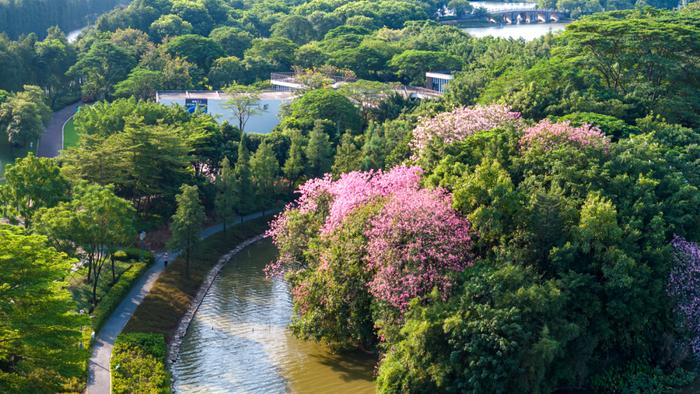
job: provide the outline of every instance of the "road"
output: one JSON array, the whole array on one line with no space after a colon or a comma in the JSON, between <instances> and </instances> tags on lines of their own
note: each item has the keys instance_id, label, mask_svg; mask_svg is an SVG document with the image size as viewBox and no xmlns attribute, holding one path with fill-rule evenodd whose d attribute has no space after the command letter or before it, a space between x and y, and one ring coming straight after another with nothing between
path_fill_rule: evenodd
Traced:
<instances>
[{"instance_id":1,"label":"road","mask_svg":"<svg viewBox=\"0 0 700 394\"><path fill-rule=\"evenodd\" d=\"M150 290L164 269L163 261L167 253L167 258L171 261L177 257L180 252L169 252L157 254L155 263L139 278L131 290L108 319L96 337L93 347L93 351L89 363L88 387L87 394L110 394L111 389L110 362L113 346L116 339L128 322L133 314ZM200 234L200 238L204 239L222 231L224 227L220 224L205 228ZM240 223L263 217L261 211L244 217L233 223Z\"/></svg>"},{"instance_id":2,"label":"road","mask_svg":"<svg viewBox=\"0 0 700 394\"><path fill-rule=\"evenodd\" d=\"M37 155L41 157L56 157L61 149L63 149L63 126L76 112L81 103L79 102L70 105L58 111L54 112L44 133L41 137L38 146Z\"/></svg>"}]
</instances>

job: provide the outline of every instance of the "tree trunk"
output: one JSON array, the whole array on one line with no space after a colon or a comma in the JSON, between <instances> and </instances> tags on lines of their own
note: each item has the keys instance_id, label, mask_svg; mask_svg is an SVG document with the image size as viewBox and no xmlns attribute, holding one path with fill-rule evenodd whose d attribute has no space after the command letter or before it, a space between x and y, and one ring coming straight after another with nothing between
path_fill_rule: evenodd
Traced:
<instances>
[{"instance_id":1,"label":"tree trunk","mask_svg":"<svg viewBox=\"0 0 700 394\"><path fill-rule=\"evenodd\" d=\"M110 255L111 266L112 276L112 284L113 286L116 282L115 264L114 257L113 255Z\"/></svg>"},{"instance_id":2,"label":"tree trunk","mask_svg":"<svg viewBox=\"0 0 700 394\"><path fill-rule=\"evenodd\" d=\"M92 289L92 303L93 311L97 304L96 293L96 291L98 283L99 275L96 269L93 276L95 276L94 277Z\"/></svg>"}]
</instances>

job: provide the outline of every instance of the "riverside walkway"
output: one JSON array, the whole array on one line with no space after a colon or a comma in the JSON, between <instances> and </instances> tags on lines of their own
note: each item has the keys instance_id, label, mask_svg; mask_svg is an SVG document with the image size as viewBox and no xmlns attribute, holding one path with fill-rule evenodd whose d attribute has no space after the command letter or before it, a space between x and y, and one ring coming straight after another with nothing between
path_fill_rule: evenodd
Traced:
<instances>
[{"instance_id":1,"label":"riverside walkway","mask_svg":"<svg viewBox=\"0 0 700 394\"><path fill-rule=\"evenodd\" d=\"M89 363L88 385L87 390L88 394L111 394L111 384L110 363L113 346L117 337L122 331L136 310L150 290L165 268L163 262L166 256L172 262L180 252L170 251L156 255L155 261L149 269L139 277L133 287L110 316L95 338L93 349ZM219 224L205 229L200 233L200 238L204 239L223 231L223 225ZM265 216L261 211L243 217L238 223L250 221ZM267 211L271 213L275 211Z\"/></svg>"}]
</instances>

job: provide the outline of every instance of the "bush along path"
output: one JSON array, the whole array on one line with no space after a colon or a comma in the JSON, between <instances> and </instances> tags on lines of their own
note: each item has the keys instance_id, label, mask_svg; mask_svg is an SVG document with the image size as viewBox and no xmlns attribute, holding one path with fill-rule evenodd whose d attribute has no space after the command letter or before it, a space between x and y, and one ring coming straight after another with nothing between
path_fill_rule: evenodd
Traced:
<instances>
[{"instance_id":1,"label":"bush along path","mask_svg":"<svg viewBox=\"0 0 700 394\"><path fill-rule=\"evenodd\" d=\"M110 361L115 341L131 318L134 313L151 289L161 274L166 268L164 264L164 260L173 261L180 253L176 251L163 252L155 255L155 262L136 282L132 288L102 327L95 338L93 348L88 367L88 382L87 393L92 394L111 394L111 389ZM200 238L205 239L224 230L222 225L216 225L204 229L200 234ZM241 217L240 223L251 221L264 216L262 211Z\"/></svg>"}]
</instances>

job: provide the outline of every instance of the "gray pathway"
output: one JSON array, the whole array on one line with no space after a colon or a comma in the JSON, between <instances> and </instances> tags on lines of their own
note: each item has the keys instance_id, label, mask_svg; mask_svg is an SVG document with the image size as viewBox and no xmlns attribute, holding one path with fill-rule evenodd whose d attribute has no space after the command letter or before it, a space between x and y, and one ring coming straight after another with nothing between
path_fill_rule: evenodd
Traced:
<instances>
[{"instance_id":1,"label":"gray pathway","mask_svg":"<svg viewBox=\"0 0 700 394\"><path fill-rule=\"evenodd\" d=\"M58 111L54 112L44 133L41 137L38 146L37 155L41 157L56 157L61 149L63 149L63 126L76 112L81 103L79 102L70 105Z\"/></svg>"},{"instance_id":2,"label":"gray pathway","mask_svg":"<svg viewBox=\"0 0 700 394\"><path fill-rule=\"evenodd\" d=\"M87 390L88 394L110 394L111 390L110 361L113 346L116 339L128 322L138 306L148 293L164 269L163 261L166 256L170 262L180 253L172 251L156 255L156 261L137 281L131 290L114 311L96 336L89 364L88 386ZM204 229L199 236L204 239L223 230L223 226L219 224ZM262 211L245 216L232 224L246 222L263 216ZM269 210L268 214L274 212Z\"/></svg>"}]
</instances>

